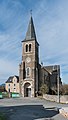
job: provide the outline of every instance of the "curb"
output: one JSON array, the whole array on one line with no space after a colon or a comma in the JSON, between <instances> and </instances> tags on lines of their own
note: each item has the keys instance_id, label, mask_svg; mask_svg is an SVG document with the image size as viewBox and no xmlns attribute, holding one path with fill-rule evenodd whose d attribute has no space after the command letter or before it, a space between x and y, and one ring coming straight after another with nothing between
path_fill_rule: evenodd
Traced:
<instances>
[{"instance_id":1,"label":"curb","mask_svg":"<svg viewBox=\"0 0 68 120\"><path fill-rule=\"evenodd\" d=\"M63 107L65 108L59 109L59 113L61 114L66 118L68 118L68 107Z\"/></svg>"}]
</instances>

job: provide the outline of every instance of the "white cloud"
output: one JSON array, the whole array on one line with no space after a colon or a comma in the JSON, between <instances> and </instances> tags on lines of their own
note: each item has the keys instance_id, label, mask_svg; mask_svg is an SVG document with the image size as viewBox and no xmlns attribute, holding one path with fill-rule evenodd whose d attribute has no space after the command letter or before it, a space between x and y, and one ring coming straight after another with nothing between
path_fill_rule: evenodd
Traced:
<instances>
[{"instance_id":1,"label":"white cloud","mask_svg":"<svg viewBox=\"0 0 68 120\"><path fill-rule=\"evenodd\" d=\"M68 55L67 57L68 51L68 1L58 0L53 2L53 1L44 0L40 1L42 0L38 1L36 2L38 3L34 4L33 5L34 11L33 9L34 22L35 24L38 41L40 45L40 62L41 60L43 61L45 65L56 64L60 64L61 66L61 75L64 83L65 81L66 83L68 75L64 73L67 73L68 63ZM18 69L18 64L20 63L22 51L21 41L24 39L28 24L29 20L27 13L25 12L29 10L29 9L28 5L24 6L23 2L18 1L16 0L12 0L12 2L9 2L9 0L6 3L5 0L0 5L0 44L0 70L3 74L3 75L7 77L7 73L8 74L16 73ZM6 72L6 67L8 67L7 71ZM30 4L30 8L32 7Z\"/></svg>"},{"instance_id":2,"label":"white cloud","mask_svg":"<svg viewBox=\"0 0 68 120\"><path fill-rule=\"evenodd\" d=\"M49 3L47 4L47 2L43 1L41 6L41 2L40 1L39 8L37 8L35 12L36 18L35 16L37 27L38 40L40 44L40 50L41 48L40 53L41 59L45 65L60 64L61 68L61 76L63 80L63 82L67 82L68 74L64 74L67 72L68 64L68 55L67 57L68 51L68 1L64 2L59 1L55 1L57 2L54 7L49 5ZM45 6L47 5L47 7Z\"/></svg>"}]
</instances>

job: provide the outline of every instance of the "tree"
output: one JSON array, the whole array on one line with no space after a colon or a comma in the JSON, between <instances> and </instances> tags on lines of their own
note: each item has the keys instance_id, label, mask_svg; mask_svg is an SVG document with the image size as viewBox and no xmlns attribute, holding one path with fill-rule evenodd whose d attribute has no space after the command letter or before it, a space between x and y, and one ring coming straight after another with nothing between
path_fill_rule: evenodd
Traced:
<instances>
[{"instance_id":1,"label":"tree","mask_svg":"<svg viewBox=\"0 0 68 120\"><path fill-rule=\"evenodd\" d=\"M68 84L63 84L62 86L63 92L62 90L62 94L67 95L68 95Z\"/></svg>"},{"instance_id":2,"label":"tree","mask_svg":"<svg viewBox=\"0 0 68 120\"><path fill-rule=\"evenodd\" d=\"M68 95L68 84L65 84L61 85L60 83L59 87L59 91L60 95ZM58 88L55 86L53 86L52 88L52 92L53 90L56 95L59 94L57 92Z\"/></svg>"},{"instance_id":3,"label":"tree","mask_svg":"<svg viewBox=\"0 0 68 120\"><path fill-rule=\"evenodd\" d=\"M41 95L46 94L49 92L49 89L47 85L46 84L42 84L40 88L40 92L43 94Z\"/></svg>"},{"instance_id":4,"label":"tree","mask_svg":"<svg viewBox=\"0 0 68 120\"><path fill-rule=\"evenodd\" d=\"M57 95L57 87L55 86L54 85L51 89L51 94L54 95L54 94Z\"/></svg>"},{"instance_id":5,"label":"tree","mask_svg":"<svg viewBox=\"0 0 68 120\"><path fill-rule=\"evenodd\" d=\"M57 95L58 93L58 86L53 86L51 89L53 94ZM63 87L60 83L59 88L59 94L62 95L63 89Z\"/></svg>"}]
</instances>

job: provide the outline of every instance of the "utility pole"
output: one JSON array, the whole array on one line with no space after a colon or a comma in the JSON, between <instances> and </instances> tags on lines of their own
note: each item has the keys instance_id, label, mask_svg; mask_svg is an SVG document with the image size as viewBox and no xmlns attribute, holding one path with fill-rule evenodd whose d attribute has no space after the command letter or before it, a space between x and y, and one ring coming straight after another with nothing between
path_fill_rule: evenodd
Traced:
<instances>
[{"instance_id":1,"label":"utility pole","mask_svg":"<svg viewBox=\"0 0 68 120\"><path fill-rule=\"evenodd\" d=\"M60 75L59 77L59 66L57 66L57 87L58 97L58 101L60 104L60 90L59 79Z\"/></svg>"}]
</instances>

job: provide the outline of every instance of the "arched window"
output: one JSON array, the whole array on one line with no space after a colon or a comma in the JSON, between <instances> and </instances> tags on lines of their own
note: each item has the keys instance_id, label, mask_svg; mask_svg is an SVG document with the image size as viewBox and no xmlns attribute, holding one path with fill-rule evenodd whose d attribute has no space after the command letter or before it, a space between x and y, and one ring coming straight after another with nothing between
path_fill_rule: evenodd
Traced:
<instances>
[{"instance_id":1,"label":"arched window","mask_svg":"<svg viewBox=\"0 0 68 120\"><path fill-rule=\"evenodd\" d=\"M29 53L31 50L31 44L29 44Z\"/></svg>"},{"instance_id":2,"label":"arched window","mask_svg":"<svg viewBox=\"0 0 68 120\"><path fill-rule=\"evenodd\" d=\"M29 77L30 75L30 67L27 67L26 70L26 77Z\"/></svg>"},{"instance_id":3,"label":"arched window","mask_svg":"<svg viewBox=\"0 0 68 120\"><path fill-rule=\"evenodd\" d=\"M25 77L25 62L23 62L23 80Z\"/></svg>"},{"instance_id":4,"label":"arched window","mask_svg":"<svg viewBox=\"0 0 68 120\"><path fill-rule=\"evenodd\" d=\"M30 69L28 67L27 70L27 76L29 76Z\"/></svg>"},{"instance_id":5,"label":"arched window","mask_svg":"<svg viewBox=\"0 0 68 120\"><path fill-rule=\"evenodd\" d=\"M28 45L26 45L26 52L28 52Z\"/></svg>"}]
</instances>

